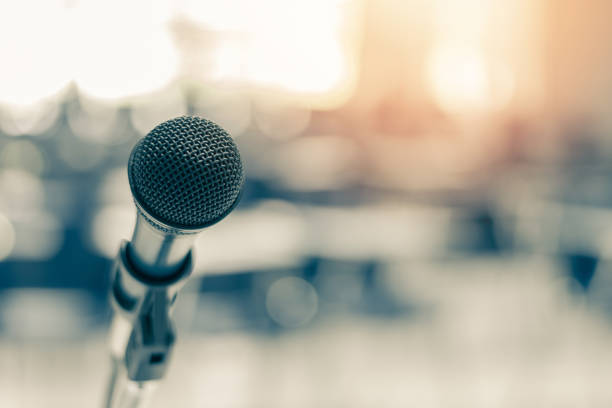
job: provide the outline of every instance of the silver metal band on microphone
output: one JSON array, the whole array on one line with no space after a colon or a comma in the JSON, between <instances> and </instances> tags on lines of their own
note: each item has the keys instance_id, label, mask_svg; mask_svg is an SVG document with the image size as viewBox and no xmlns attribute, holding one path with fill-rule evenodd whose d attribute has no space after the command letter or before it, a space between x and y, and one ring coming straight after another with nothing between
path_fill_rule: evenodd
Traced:
<instances>
[{"instance_id":1,"label":"silver metal band on microphone","mask_svg":"<svg viewBox=\"0 0 612 408\"><path fill-rule=\"evenodd\" d=\"M134 232L128 248L130 259L138 270L145 271L148 275L162 278L173 274L181 267L192 248L194 241L201 229L188 230L184 229L177 229L160 223L147 214L136 201L137 217Z\"/></svg>"}]
</instances>

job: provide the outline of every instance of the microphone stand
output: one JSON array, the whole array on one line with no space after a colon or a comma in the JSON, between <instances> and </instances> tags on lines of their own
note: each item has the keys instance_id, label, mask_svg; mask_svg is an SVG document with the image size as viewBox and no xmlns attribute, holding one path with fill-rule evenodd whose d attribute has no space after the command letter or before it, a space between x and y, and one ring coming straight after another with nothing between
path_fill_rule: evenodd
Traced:
<instances>
[{"instance_id":1,"label":"microphone stand","mask_svg":"<svg viewBox=\"0 0 612 408\"><path fill-rule=\"evenodd\" d=\"M166 372L175 340L174 326L170 313L178 291L193 269L191 250L178 271L167 277L161 277L145 275L135 268L129 258L130 243L123 241L113 269L113 273L110 297L114 312L110 333L110 350L112 365L104 408L139 408L144 406L158 382L162 379Z\"/></svg>"},{"instance_id":2,"label":"microphone stand","mask_svg":"<svg viewBox=\"0 0 612 408\"><path fill-rule=\"evenodd\" d=\"M157 384L153 381L141 382L137 382L129 380L122 365L120 359L112 358L112 369L107 390L104 408L141 408L146 406Z\"/></svg>"}]
</instances>

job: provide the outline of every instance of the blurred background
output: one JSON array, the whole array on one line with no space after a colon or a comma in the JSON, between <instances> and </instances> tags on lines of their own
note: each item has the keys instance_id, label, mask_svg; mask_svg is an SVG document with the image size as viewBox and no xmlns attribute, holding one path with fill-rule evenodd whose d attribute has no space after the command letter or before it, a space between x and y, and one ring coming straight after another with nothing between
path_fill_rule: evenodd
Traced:
<instances>
[{"instance_id":1,"label":"blurred background","mask_svg":"<svg viewBox=\"0 0 612 408\"><path fill-rule=\"evenodd\" d=\"M230 217L202 234L196 244L196 272L181 294L175 312L179 336L169 375L152 400L154 407L609 407L612 402L612 193L612 49L608 43L612 3L606 0L307 0L132 0L0 0L0 407L99 407L110 365L106 341L111 312L107 297L111 265L121 239L129 238L136 218L125 169L132 145L160 122L180 115L201 115L228 129L240 147L248 174L242 204Z\"/></svg>"}]
</instances>

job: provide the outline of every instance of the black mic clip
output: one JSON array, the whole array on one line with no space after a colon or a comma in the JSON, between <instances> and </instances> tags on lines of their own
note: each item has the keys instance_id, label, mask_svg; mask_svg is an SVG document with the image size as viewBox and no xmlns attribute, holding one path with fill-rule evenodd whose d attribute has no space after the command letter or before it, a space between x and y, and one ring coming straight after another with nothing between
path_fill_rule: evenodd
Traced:
<instances>
[{"instance_id":1,"label":"black mic clip","mask_svg":"<svg viewBox=\"0 0 612 408\"><path fill-rule=\"evenodd\" d=\"M130 260L129 253L129 242L122 241L112 277L111 301L118 317L126 320L129 324L130 330L118 330L110 335L112 343L120 345L116 357L123 360L129 379L138 382L161 379L166 373L175 339L175 331L170 313L178 292L193 269L192 255L191 250L178 271L171 276L162 278L147 276L136 269Z\"/></svg>"}]
</instances>

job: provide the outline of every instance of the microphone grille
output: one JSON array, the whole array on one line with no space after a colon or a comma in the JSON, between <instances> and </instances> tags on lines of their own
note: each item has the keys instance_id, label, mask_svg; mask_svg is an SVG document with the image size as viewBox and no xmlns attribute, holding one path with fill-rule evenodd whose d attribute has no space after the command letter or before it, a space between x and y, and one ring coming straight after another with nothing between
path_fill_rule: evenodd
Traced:
<instances>
[{"instance_id":1,"label":"microphone grille","mask_svg":"<svg viewBox=\"0 0 612 408\"><path fill-rule=\"evenodd\" d=\"M128 176L135 199L144 210L157 220L175 228L203 228L220 220L230 212L237 204L244 178L243 166L237 146L229 135L224 129L212 122L201 118L185 116L169 120L159 125L137 143L132 152L128 165Z\"/></svg>"}]
</instances>

